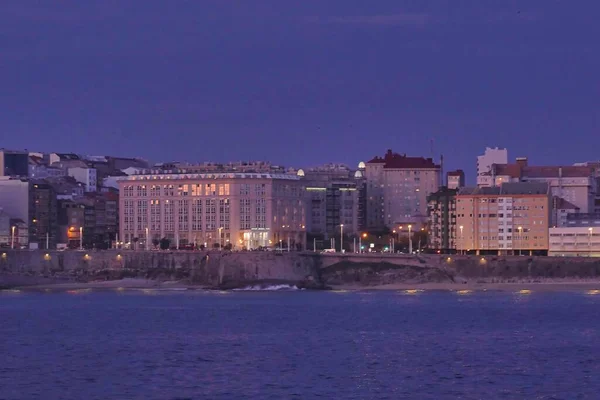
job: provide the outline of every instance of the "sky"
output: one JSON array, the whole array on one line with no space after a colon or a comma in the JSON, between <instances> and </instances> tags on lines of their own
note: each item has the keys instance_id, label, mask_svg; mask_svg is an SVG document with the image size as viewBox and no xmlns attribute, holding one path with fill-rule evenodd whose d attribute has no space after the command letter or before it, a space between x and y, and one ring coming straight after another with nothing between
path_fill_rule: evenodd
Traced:
<instances>
[{"instance_id":1,"label":"sky","mask_svg":"<svg viewBox=\"0 0 600 400\"><path fill-rule=\"evenodd\" d=\"M509 157L528 156L531 164L563 164L600 159L600 24L596 23L600 8L598 0L373 0L136 0L1 0L0 5L0 147L97 155L138 156L154 161L202 161L265 160L290 166L307 167L332 162L354 165L391 149L414 156L444 156L446 170L463 168L472 181L477 157L488 146L508 147Z\"/></svg>"}]
</instances>

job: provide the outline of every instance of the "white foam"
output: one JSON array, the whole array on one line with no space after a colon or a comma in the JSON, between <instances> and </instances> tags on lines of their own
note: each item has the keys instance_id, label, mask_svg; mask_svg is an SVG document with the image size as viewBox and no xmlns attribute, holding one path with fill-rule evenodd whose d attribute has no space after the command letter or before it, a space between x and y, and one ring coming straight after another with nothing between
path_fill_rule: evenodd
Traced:
<instances>
[{"instance_id":1,"label":"white foam","mask_svg":"<svg viewBox=\"0 0 600 400\"><path fill-rule=\"evenodd\" d=\"M295 290L299 290L298 286L293 285L281 284L279 285L272 285L262 286L258 285L250 286L243 288L233 289L233 291L282 291Z\"/></svg>"}]
</instances>

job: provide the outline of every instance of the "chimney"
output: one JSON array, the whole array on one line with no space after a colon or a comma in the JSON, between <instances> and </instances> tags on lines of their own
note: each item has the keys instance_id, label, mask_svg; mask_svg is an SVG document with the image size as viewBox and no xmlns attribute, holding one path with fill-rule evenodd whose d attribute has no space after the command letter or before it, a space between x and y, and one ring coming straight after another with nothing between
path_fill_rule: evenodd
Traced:
<instances>
[{"instance_id":1,"label":"chimney","mask_svg":"<svg viewBox=\"0 0 600 400\"><path fill-rule=\"evenodd\" d=\"M516 160L516 164L520 166L521 168L523 167L527 167L528 165L528 161L526 157L517 157Z\"/></svg>"}]
</instances>

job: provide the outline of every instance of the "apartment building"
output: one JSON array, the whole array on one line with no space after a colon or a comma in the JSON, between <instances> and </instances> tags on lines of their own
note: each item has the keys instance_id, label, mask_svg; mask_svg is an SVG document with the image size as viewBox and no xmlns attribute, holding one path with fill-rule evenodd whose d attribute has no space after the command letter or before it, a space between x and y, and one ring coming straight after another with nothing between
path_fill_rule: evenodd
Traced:
<instances>
[{"instance_id":1,"label":"apartment building","mask_svg":"<svg viewBox=\"0 0 600 400\"><path fill-rule=\"evenodd\" d=\"M441 167L430 158L412 157L398 154L388 150L384 157L376 157L366 163L365 173L367 204L367 228L372 229L392 228L398 225L412 224L417 227L426 225L428 211L427 196L439 189L441 180Z\"/></svg>"},{"instance_id":2,"label":"apartment building","mask_svg":"<svg viewBox=\"0 0 600 400\"><path fill-rule=\"evenodd\" d=\"M299 176L284 174L229 173L208 174L161 174L128 176L119 181L120 195L120 239L127 243L150 247L150 242L166 238L177 247L192 245L213 247L229 245L237 249L254 249L260 246L274 246L295 249L304 249L306 240L305 189Z\"/></svg>"},{"instance_id":3,"label":"apartment building","mask_svg":"<svg viewBox=\"0 0 600 400\"><path fill-rule=\"evenodd\" d=\"M454 252L457 246L456 239L456 197L458 189L443 187L438 191L428 196L429 218L429 228L428 230L429 248L444 254Z\"/></svg>"},{"instance_id":4,"label":"apartment building","mask_svg":"<svg viewBox=\"0 0 600 400\"><path fill-rule=\"evenodd\" d=\"M467 252L479 254L546 254L549 248L548 233L550 221L551 195L548 183L504 183L499 187L465 188L460 190L456 198L456 223L457 251L462 252Z\"/></svg>"},{"instance_id":5,"label":"apartment building","mask_svg":"<svg viewBox=\"0 0 600 400\"><path fill-rule=\"evenodd\" d=\"M572 206L580 212L585 213L594 212L596 200L598 193L597 181L594 168L590 166L529 166L527 158L518 158L514 164L493 164L489 174L493 186L498 186L506 182L530 182L547 183L554 199L552 209L552 226L560 226L564 219L562 215L565 211L563 205ZM569 202L563 204L562 200Z\"/></svg>"},{"instance_id":6,"label":"apartment building","mask_svg":"<svg viewBox=\"0 0 600 400\"><path fill-rule=\"evenodd\" d=\"M360 198L363 179L360 171L353 171L345 165L329 164L305 170L299 170L297 174L301 177L305 185L307 194L307 232L311 234L321 236L325 238L338 235L343 231L347 235L358 234L360 223Z\"/></svg>"}]
</instances>

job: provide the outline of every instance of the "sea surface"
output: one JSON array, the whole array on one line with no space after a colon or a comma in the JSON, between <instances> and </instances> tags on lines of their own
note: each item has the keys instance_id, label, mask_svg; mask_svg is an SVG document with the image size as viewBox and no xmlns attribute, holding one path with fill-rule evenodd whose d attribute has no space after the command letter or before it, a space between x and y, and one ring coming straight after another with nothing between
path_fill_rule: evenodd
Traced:
<instances>
[{"instance_id":1,"label":"sea surface","mask_svg":"<svg viewBox=\"0 0 600 400\"><path fill-rule=\"evenodd\" d=\"M443 292L439 291L339 292L278 291L267 292L135 291L116 291L53 293L0 292L0 399L427 399L600 399L600 294L593 292L538 293L534 292Z\"/></svg>"}]
</instances>

